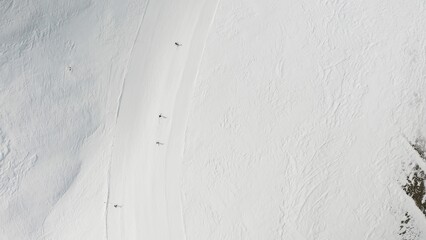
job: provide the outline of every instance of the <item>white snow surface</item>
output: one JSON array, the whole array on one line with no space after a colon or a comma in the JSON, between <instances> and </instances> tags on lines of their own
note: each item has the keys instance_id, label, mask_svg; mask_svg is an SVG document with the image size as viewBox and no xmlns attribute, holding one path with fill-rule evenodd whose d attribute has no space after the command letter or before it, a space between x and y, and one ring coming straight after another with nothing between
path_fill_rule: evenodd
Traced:
<instances>
[{"instance_id":1,"label":"white snow surface","mask_svg":"<svg viewBox=\"0 0 426 240\"><path fill-rule=\"evenodd\" d=\"M322 240L417 240L426 239L426 213L403 188L414 165L426 170L426 160L412 145L419 139L426 139L426 10L424 1L378 0L345 1L247 0L44 0L24 1L2 0L0 7L0 239L11 240L155 240L257 240L261 239Z\"/></svg>"}]
</instances>

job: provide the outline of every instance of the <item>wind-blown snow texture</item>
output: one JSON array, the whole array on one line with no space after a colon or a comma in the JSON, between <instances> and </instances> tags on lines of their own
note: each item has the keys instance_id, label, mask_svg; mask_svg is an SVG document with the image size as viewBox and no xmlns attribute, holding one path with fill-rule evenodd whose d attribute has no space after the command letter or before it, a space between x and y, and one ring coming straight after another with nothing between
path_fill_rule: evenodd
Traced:
<instances>
[{"instance_id":1,"label":"wind-blown snow texture","mask_svg":"<svg viewBox=\"0 0 426 240\"><path fill-rule=\"evenodd\" d=\"M0 7L0 239L16 240L73 239L156 239L185 240L212 239L373 240L377 239L416 240L425 239L426 215L426 130L425 126L426 58L426 11L424 1L376 0L355 1L235 0L131 0L23 1L3 0ZM168 118L157 118L160 113Z\"/></svg>"},{"instance_id":2,"label":"wind-blown snow texture","mask_svg":"<svg viewBox=\"0 0 426 240\"><path fill-rule=\"evenodd\" d=\"M111 133L115 124L115 117L119 92L136 32L138 22L143 11L143 2L137 1L13 1L5 0L0 3L0 105L0 150L0 239L10 240L31 239L101 239L104 232L104 205L106 190L107 163L111 153Z\"/></svg>"}]
</instances>

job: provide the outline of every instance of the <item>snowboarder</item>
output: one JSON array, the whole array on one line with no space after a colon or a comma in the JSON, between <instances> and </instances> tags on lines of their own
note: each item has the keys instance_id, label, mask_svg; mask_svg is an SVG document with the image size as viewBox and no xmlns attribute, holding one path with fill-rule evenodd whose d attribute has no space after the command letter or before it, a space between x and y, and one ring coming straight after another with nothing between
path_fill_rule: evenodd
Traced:
<instances>
[{"instance_id":1,"label":"snowboarder","mask_svg":"<svg viewBox=\"0 0 426 240\"><path fill-rule=\"evenodd\" d=\"M175 42L175 45L179 47L180 46L181 46L183 45L178 42Z\"/></svg>"},{"instance_id":2,"label":"snowboarder","mask_svg":"<svg viewBox=\"0 0 426 240\"><path fill-rule=\"evenodd\" d=\"M158 141L156 143L159 147L159 145L163 145L165 144Z\"/></svg>"},{"instance_id":3,"label":"snowboarder","mask_svg":"<svg viewBox=\"0 0 426 240\"><path fill-rule=\"evenodd\" d=\"M160 113L158 117L161 118L162 118L166 119L167 117L161 114Z\"/></svg>"}]
</instances>

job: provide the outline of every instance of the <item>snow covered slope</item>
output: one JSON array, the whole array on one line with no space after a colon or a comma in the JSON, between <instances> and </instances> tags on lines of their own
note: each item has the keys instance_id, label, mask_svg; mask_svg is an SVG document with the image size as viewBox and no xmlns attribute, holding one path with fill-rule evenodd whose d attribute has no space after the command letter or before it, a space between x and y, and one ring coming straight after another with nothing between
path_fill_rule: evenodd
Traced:
<instances>
[{"instance_id":1,"label":"snow covered slope","mask_svg":"<svg viewBox=\"0 0 426 240\"><path fill-rule=\"evenodd\" d=\"M426 136L425 120L426 66L426 16L424 1L405 2L401 1L316 1L234 0L221 2L206 47L195 89L185 142L183 196L187 239L336 239L425 239L424 174L414 166L425 169L425 142L418 141L417 151L414 142Z\"/></svg>"},{"instance_id":2,"label":"snow covered slope","mask_svg":"<svg viewBox=\"0 0 426 240\"><path fill-rule=\"evenodd\" d=\"M89 1L85 0L69 1L20 1L4 0L0 4L0 152L0 239L10 240L49 239L102 239L105 234L105 211L107 168L111 153L112 131L115 121L119 93L136 33L146 2L142 1Z\"/></svg>"},{"instance_id":3,"label":"snow covered slope","mask_svg":"<svg viewBox=\"0 0 426 240\"><path fill-rule=\"evenodd\" d=\"M414 240L425 239L426 213L425 193L426 143L425 113L426 33L426 15L423 1L377 0L345 1L247 0L131 0L23 1L3 0L0 7L0 239L20 240L37 239L181 240L218 239L285 239L304 240L377 239Z\"/></svg>"},{"instance_id":4,"label":"snow covered slope","mask_svg":"<svg viewBox=\"0 0 426 240\"><path fill-rule=\"evenodd\" d=\"M217 5L217 1L205 0L178 0L172 1L150 1L134 47L128 73L125 78L113 148L113 156L109 173L109 185L107 215L107 239L184 239L183 220L180 201L181 159L189 102L207 34ZM175 46L174 41L180 42L183 46ZM110 207L116 204L123 206L118 208ZM168 118L158 118L161 113Z\"/></svg>"}]
</instances>

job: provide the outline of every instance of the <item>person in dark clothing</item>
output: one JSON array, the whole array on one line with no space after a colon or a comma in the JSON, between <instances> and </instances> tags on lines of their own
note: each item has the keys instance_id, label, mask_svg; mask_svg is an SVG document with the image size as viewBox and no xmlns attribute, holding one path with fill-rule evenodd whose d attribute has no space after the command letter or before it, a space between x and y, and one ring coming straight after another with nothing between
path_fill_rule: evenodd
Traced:
<instances>
[{"instance_id":1,"label":"person in dark clothing","mask_svg":"<svg viewBox=\"0 0 426 240\"><path fill-rule=\"evenodd\" d=\"M163 145L165 144L158 141L155 143L158 145Z\"/></svg>"},{"instance_id":2,"label":"person in dark clothing","mask_svg":"<svg viewBox=\"0 0 426 240\"><path fill-rule=\"evenodd\" d=\"M121 205L115 204L104 202L105 203L109 205L111 205L115 208L120 208L123 206Z\"/></svg>"},{"instance_id":3,"label":"person in dark clothing","mask_svg":"<svg viewBox=\"0 0 426 240\"><path fill-rule=\"evenodd\" d=\"M175 45L179 47L180 46L181 46L183 45L177 42L175 42Z\"/></svg>"},{"instance_id":4,"label":"person in dark clothing","mask_svg":"<svg viewBox=\"0 0 426 240\"><path fill-rule=\"evenodd\" d=\"M166 119L167 117L161 114L160 113L158 117L161 118L162 118Z\"/></svg>"}]
</instances>

